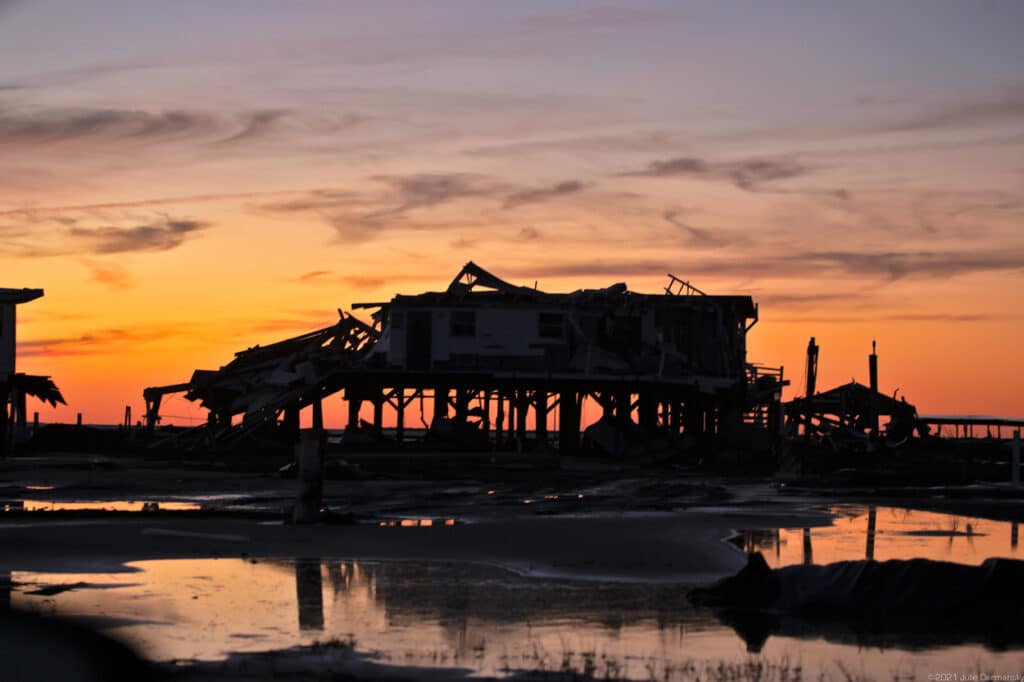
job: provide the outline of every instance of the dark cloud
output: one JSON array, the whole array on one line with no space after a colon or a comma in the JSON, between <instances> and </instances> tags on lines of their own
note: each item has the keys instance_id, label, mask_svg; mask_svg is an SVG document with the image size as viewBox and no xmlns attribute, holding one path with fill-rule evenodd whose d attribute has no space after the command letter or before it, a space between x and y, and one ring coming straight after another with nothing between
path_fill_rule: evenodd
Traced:
<instances>
[{"instance_id":1,"label":"dark cloud","mask_svg":"<svg viewBox=\"0 0 1024 682\"><path fill-rule=\"evenodd\" d=\"M563 196L581 192L586 186L579 180L572 180L559 183L550 187L524 190L508 195L503 206L507 209L527 204L548 201Z\"/></svg>"},{"instance_id":2,"label":"dark cloud","mask_svg":"<svg viewBox=\"0 0 1024 682\"><path fill-rule=\"evenodd\" d=\"M694 157L679 157L670 159L652 161L646 168L620 174L629 177L665 178L670 177L693 177L729 181L737 187L747 191L759 191L762 184L802 176L809 173L810 169L792 158L759 158L725 162L714 162Z\"/></svg>"},{"instance_id":3,"label":"dark cloud","mask_svg":"<svg viewBox=\"0 0 1024 682\"><path fill-rule=\"evenodd\" d=\"M815 315L811 314L798 316L771 316L772 323L796 323L800 324L823 323L841 324L846 323L859 323L880 321L903 322L976 323L998 321L1003 322L1013 319L1020 319L1020 316L1000 314L974 313L925 313L887 314L879 313L867 315Z\"/></svg>"},{"instance_id":4,"label":"dark cloud","mask_svg":"<svg viewBox=\"0 0 1024 682\"><path fill-rule=\"evenodd\" d=\"M134 345L163 339L182 334L187 325L161 325L157 327L145 328L117 328L103 329L72 336L29 339L18 342L18 354L26 356L64 356L97 355L121 353L126 344Z\"/></svg>"},{"instance_id":5,"label":"dark cloud","mask_svg":"<svg viewBox=\"0 0 1024 682\"><path fill-rule=\"evenodd\" d=\"M528 30L604 29L656 23L661 24L674 19L673 15L646 8L627 6L598 6L560 14L534 15L525 19L524 24Z\"/></svg>"},{"instance_id":6,"label":"dark cloud","mask_svg":"<svg viewBox=\"0 0 1024 682\"><path fill-rule=\"evenodd\" d=\"M520 240L529 241L540 239L541 233L537 229L531 226L527 226L520 230L517 236Z\"/></svg>"},{"instance_id":7,"label":"dark cloud","mask_svg":"<svg viewBox=\"0 0 1024 682\"><path fill-rule=\"evenodd\" d=\"M265 137L274 132L282 120L291 113L287 110L259 110L239 113L236 118L217 116L202 111L182 110L156 111L117 109L45 109L41 110L0 110L0 145L34 145L96 141L100 142L141 143L166 141L173 142L186 138L194 138L217 145L232 145L251 142Z\"/></svg>"},{"instance_id":8,"label":"dark cloud","mask_svg":"<svg viewBox=\"0 0 1024 682\"><path fill-rule=\"evenodd\" d=\"M1003 95L945 106L933 106L922 112L899 119L860 126L855 131L873 133L915 132L963 126L971 126L1003 120L1008 121L1018 121L1024 117L1024 92L1012 92Z\"/></svg>"},{"instance_id":9,"label":"dark cloud","mask_svg":"<svg viewBox=\"0 0 1024 682\"><path fill-rule=\"evenodd\" d=\"M69 231L69 236L82 247L93 253L100 254L107 254L146 251L163 251L177 248L187 239L208 227L208 223L198 221L166 218L158 222L130 227L118 227L108 226L91 228L81 227L72 227Z\"/></svg>"},{"instance_id":10,"label":"dark cloud","mask_svg":"<svg viewBox=\"0 0 1024 682\"><path fill-rule=\"evenodd\" d=\"M523 278L550 276L548 277L566 277L587 276L620 278L630 275L650 275L654 273L668 273L672 267L669 261L655 260L617 260L613 261L596 260L586 262L550 264L545 265L510 267L502 269L502 273L510 277Z\"/></svg>"},{"instance_id":11,"label":"dark cloud","mask_svg":"<svg viewBox=\"0 0 1024 682\"><path fill-rule=\"evenodd\" d=\"M133 208L143 208L152 206L232 200L237 199L250 199L303 194L319 192L323 190L276 190L263 192L247 192L173 196L129 201L68 205L42 206L0 210L0 217L16 217L30 219L43 219L59 221L55 214L89 212Z\"/></svg>"},{"instance_id":12,"label":"dark cloud","mask_svg":"<svg viewBox=\"0 0 1024 682\"><path fill-rule=\"evenodd\" d=\"M682 221L679 217L680 211L676 210L670 210L663 213L663 218L672 225L684 233L687 237L687 244L699 248L716 248L727 245L729 241L721 236L717 236L704 229L693 226L688 223Z\"/></svg>"},{"instance_id":13,"label":"dark cloud","mask_svg":"<svg viewBox=\"0 0 1024 682\"><path fill-rule=\"evenodd\" d=\"M302 274L296 280L301 283L305 283L319 281L333 276L333 272L322 270L315 270Z\"/></svg>"},{"instance_id":14,"label":"dark cloud","mask_svg":"<svg viewBox=\"0 0 1024 682\"><path fill-rule=\"evenodd\" d=\"M797 255L792 260L816 266L820 269L836 269L851 275L880 276L893 280L907 278L941 279L958 275L1000 271L1024 270L1024 253L1011 251L994 252L888 252L870 253L839 251L808 252Z\"/></svg>"},{"instance_id":15,"label":"dark cloud","mask_svg":"<svg viewBox=\"0 0 1024 682\"><path fill-rule=\"evenodd\" d=\"M59 216L37 217L27 216L20 227L0 226L0 239L11 255L27 258L37 258L70 255L82 256L116 254L151 251L164 251L176 248L187 240L209 227L208 223L190 219L178 219L163 215L142 224L91 226L87 218ZM105 277L107 284L117 278L111 271ZM105 279L101 273L97 281Z\"/></svg>"},{"instance_id":16,"label":"dark cloud","mask_svg":"<svg viewBox=\"0 0 1024 682\"><path fill-rule=\"evenodd\" d=\"M263 204L259 208L269 211L286 213L293 212L297 213L308 212L328 212L347 208L360 203L366 199L361 194L344 190L330 189L318 189L306 192L296 198L283 201Z\"/></svg>"},{"instance_id":17,"label":"dark cloud","mask_svg":"<svg viewBox=\"0 0 1024 682\"><path fill-rule=\"evenodd\" d=\"M309 213L321 218L334 229L338 237L349 243L370 241L385 231L396 229L440 229L460 227L454 220L442 225L419 222L409 223L409 214L419 209L430 208L465 199L496 196L507 190L488 176L466 173L425 173L400 176L374 176L370 179L382 185L382 190L360 193L343 190L316 190L290 200L262 205L262 209L276 212Z\"/></svg>"},{"instance_id":18,"label":"dark cloud","mask_svg":"<svg viewBox=\"0 0 1024 682\"><path fill-rule=\"evenodd\" d=\"M275 129L279 121L291 112L285 110L266 110L248 113L242 117L242 129L217 143L222 144L232 144L247 141L251 139L262 137Z\"/></svg>"},{"instance_id":19,"label":"dark cloud","mask_svg":"<svg viewBox=\"0 0 1024 682\"><path fill-rule=\"evenodd\" d=\"M712 169L708 163L701 159L689 157L682 157L665 160L656 160L649 163L646 169L627 173L623 175L646 177L669 177L683 175L702 175L709 174Z\"/></svg>"},{"instance_id":20,"label":"dark cloud","mask_svg":"<svg viewBox=\"0 0 1024 682\"><path fill-rule=\"evenodd\" d=\"M765 253L761 257L748 259L644 260L600 261L541 265L513 270L511 274L522 276L603 276L621 277L632 275L649 276L653 273L683 271L703 276L739 277L746 279L774 278L803 279L831 276L845 276L880 282L908 279L942 280L957 276L995 272L1024 272L1024 251L1018 250L980 252L878 252L812 251L773 254Z\"/></svg>"},{"instance_id":21,"label":"dark cloud","mask_svg":"<svg viewBox=\"0 0 1024 682\"><path fill-rule=\"evenodd\" d=\"M378 176L373 178L391 185L396 205L377 213L382 216L400 214L419 208L435 206L460 199L493 195L497 189L491 181L483 176L465 173L438 173L434 174L417 174L406 176Z\"/></svg>"},{"instance_id":22,"label":"dark cloud","mask_svg":"<svg viewBox=\"0 0 1024 682\"><path fill-rule=\"evenodd\" d=\"M725 164L721 168L730 176L737 187L750 191L755 191L760 184L778 180L788 179L806 174L807 170L804 166L791 159L781 159L775 160L761 159Z\"/></svg>"},{"instance_id":23,"label":"dark cloud","mask_svg":"<svg viewBox=\"0 0 1024 682\"><path fill-rule=\"evenodd\" d=\"M419 282L424 280L421 276L388 274L374 275L338 273L333 271L319 270L314 270L301 275L293 281L302 284L319 284L341 285L349 288L359 290L377 289L389 284L393 284L401 282Z\"/></svg>"},{"instance_id":24,"label":"dark cloud","mask_svg":"<svg viewBox=\"0 0 1024 682\"><path fill-rule=\"evenodd\" d=\"M26 115L0 111L0 145L59 143L87 139L151 140L157 138L173 138L191 134L214 132L217 127L215 119L205 114L185 111L172 111L153 113L144 111L107 109L101 110L45 111Z\"/></svg>"}]
</instances>

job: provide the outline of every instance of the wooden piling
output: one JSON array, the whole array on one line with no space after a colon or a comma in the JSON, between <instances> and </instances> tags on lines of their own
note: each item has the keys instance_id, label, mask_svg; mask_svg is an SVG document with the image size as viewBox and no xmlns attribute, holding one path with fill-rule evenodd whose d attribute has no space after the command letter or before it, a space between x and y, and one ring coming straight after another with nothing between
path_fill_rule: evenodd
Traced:
<instances>
[{"instance_id":1,"label":"wooden piling","mask_svg":"<svg viewBox=\"0 0 1024 682\"><path fill-rule=\"evenodd\" d=\"M405 432L405 411L406 403L404 386L395 388L396 404L396 439L399 444L403 443Z\"/></svg>"},{"instance_id":2,"label":"wooden piling","mask_svg":"<svg viewBox=\"0 0 1024 682\"><path fill-rule=\"evenodd\" d=\"M869 506L868 519L866 545L866 559L870 561L874 559L875 540L876 532L876 515L877 511L875 506Z\"/></svg>"},{"instance_id":3,"label":"wooden piling","mask_svg":"<svg viewBox=\"0 0 1024 682\"><path fill-rule=\"evenodd\" d=\"M324 467L325 433L321 428L301 431L299 440L295 447L295 455L297 471L297 494L293 514L293 522L298 524L315 522L320 519L322 503Z\"/></svg>"},{"instance_id":4,"label":"wooden piling","mask_svg":"<svg viewBox=\"0 0 1024 682\"><path fill-rule=\"evenodd\" d=\"M1014 436L1011 445L1011 482L1015 485L1020 485L1020 479L1021 435L1019 428L1014 431Z\"/></svg>"},{"instance_id":5,"label":"wooden piling","mask_svg":"<svg viewBox=\"0 0 1024 682\"><path fill-rule=\"evenodd\" d=\"M580 404L578 396L575 391L563 391L559 398L559 449L562 454L575 454L579 451L580 439Z\"/></svg>"}]
</instances>

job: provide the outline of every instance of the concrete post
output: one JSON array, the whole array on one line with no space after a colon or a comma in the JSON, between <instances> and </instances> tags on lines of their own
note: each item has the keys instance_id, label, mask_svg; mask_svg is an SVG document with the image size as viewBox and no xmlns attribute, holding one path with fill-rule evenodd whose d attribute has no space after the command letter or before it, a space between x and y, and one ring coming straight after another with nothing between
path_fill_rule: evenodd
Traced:
<instances>
[{"instance_id":1,"label":"concrete post","mask_svg":"<svg viewBox=\"0 0 1024 682\"><path fill-rule=\"evenodd\" d=\"M297 494L293 514L293 523L312 523L320 519L323 491L325 434L323 430L311 429L301 431L299 440L295 447L295 454L297 469Z\"/></svg>"}]
</instances>

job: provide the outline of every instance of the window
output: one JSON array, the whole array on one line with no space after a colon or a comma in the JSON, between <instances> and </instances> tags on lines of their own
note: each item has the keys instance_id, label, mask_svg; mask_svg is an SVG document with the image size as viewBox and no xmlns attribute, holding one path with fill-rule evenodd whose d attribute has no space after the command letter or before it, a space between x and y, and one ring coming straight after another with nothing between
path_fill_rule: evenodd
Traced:
<instances>
[{"instance_id":1,"label":"window","mask_svg":"<svg viewBox=\"0 0 1024 682\"><path fill-rule=\"evenodd\" d=\"M451 315L450 335L453 337L475 337L476 333L476 315L475 311L453 311Z\"/></svg>"},{"instance_id":2,"label":"window","mask_svg":"<svg viewBox=\"0 0 1024 682\"><path fill-rule=\"evenodd\" d=\"M564 332L564 315L556 313L539 313L538 322L538 337L548 339L559 339L563 338Z\"/></svg>"}]
</instances>

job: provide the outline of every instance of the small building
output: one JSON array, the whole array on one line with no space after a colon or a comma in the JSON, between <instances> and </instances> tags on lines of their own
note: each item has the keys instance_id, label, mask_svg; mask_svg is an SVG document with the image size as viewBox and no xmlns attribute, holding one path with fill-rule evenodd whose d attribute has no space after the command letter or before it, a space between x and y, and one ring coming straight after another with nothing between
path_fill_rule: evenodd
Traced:
<instances>
[{"instance_id":1,"label":"small building","mask_svg":"<svg viewBox=\"0 0 1024 682\"><path fill-rule=\"evenodd\" d=\"M0 288L0 382L6 381L15 371L16 347L16 306L41 298L44 294L43 289L28 289Z\"/></svg>"},{"instance_id":2,"label":"small building","mask_svg":"<svg viewBox=\"0 0 1024 682\"><path fill-rule=\"evenodd\" d=\"M43 289L29 289L0 288L0 455L7 454L14 441L23 438L26 434L27 419L26 408L26 396L33 396L51 404L64 403L62 395L49 377L28 375L16 372L16 306L41 298L44 294Z\"/></svg>"}]
</instances>

